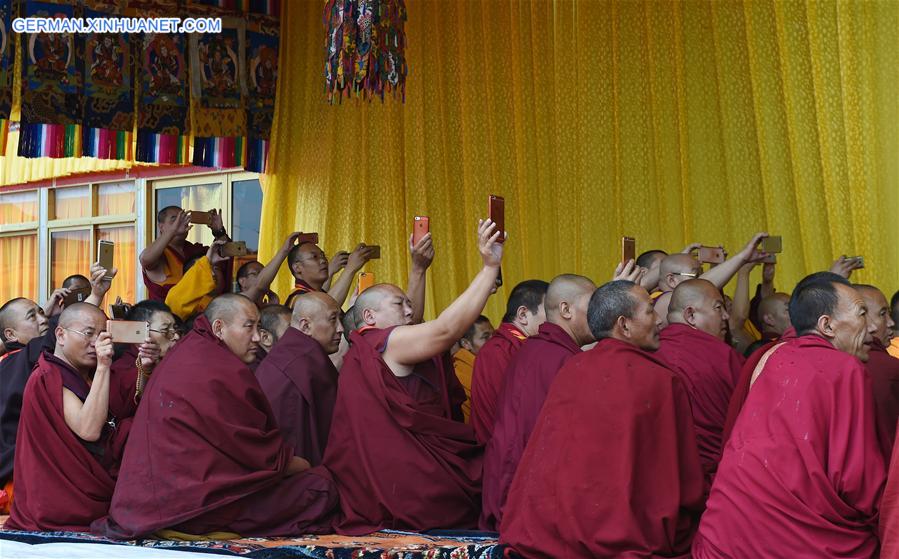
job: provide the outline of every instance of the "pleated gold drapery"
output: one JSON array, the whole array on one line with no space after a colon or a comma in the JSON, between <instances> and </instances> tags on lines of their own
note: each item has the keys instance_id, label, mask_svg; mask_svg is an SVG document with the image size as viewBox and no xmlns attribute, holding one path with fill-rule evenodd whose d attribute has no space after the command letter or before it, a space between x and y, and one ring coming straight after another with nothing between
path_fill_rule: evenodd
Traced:
<instances>
[{"instance_id":1,"label":"pleated gold drapery","mask_svg":"<svg viewBox=\"0 0 899 559\"><path fill-rule=\"evenodd\" d=\"M409 80L405 105L392 101L328 106L323 92L324 36L320 1L284 2L279 93L261 239L263 259L272 255L290 230L318 231L328 254L360 241L382 244L384 259L367 266L380 280L404 284L408 268L406 245L413 214L430 215L437 251L428 289L428 317L444 307L465 287L479 265L474 231L477 218L485 215L489 192L506 196L506 222L510 235L504 267L506 285L488 305L488 315L497 320L510 287L522 279L575 271L605 282L619 256L619 237L635 235L639 251L656 247L676 251L689 242L722 243L733 253L758 229L785 236L776 284L787 291L806 273L827 267L838 254L864 254L868 267L852 279L877 284L890 293L899 286L895 218L899 209L899 99L895 89L899 79L899 2L778 2L757 0L742 2L407 0ZM283 271L276 288L283 294L291 281Z\"/></svg>"}]
</instances>

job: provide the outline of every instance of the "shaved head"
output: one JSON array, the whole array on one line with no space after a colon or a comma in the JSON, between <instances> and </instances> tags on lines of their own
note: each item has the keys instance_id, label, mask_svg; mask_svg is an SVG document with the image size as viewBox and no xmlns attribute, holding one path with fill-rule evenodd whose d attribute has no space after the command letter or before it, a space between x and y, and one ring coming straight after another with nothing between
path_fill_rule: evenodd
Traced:
<instances>
[{"instance_id":1,"label":"shaved head","mask_svg":"<svg viewBox=\"0 0 899 559\"><path fill-rule=\"evenodd\" d=\"M74 303L66 308L61 314L58 322L58 326L65 328L71 327L74 323L81 323L87 321L100 320L105 323L107 317L104 312L94 305L87 303Z\"/></svg>"},{"instance_id":2,"label":"shaved head","mask_svg":"<svg viewBox=\"0 0 899 559\"><path fill-rule=\"evenodd\" d=\"M789 312L789 306L790 296L785 293L775 293L760 300L757 311L757 315L759 320L762 325L762 333L781 335L791 326Z\"/></svg>"},{"instance_id":3,"label":"shaved head","mask_svg":"<svg viewBox=\"0 0 899 559\"><path fill-rule=\"evenodd\" d=\"M65 278L62 284L61 288L76 289L89 288L91 287L89 279L83 275L79 274L75 274L69 276Z\"/></svg>"},{"instance_id":4,"label":"shaved head","mask_svg":"<svg viewBox=\"0 0 899 559\"><path fill-rule=\"evenodd\" d=\"M211 301L205 310L204 313L210 323L219 320L226 322L232 321L240 311L246 310L251 306L256 311L256 305L246 297L239 294L227 293L216 297Z\"/></svg>"},{"instance_id":5,"label":"shaved head","mask_svg":"<svg viewBox=\"0 0 899 559\"><path fill-rule=\"evenodd\" d=\"M667 320L669 324L685 324L723 340L727 331L727 322L729 316L726 310L723 297L719 290L709 281L700 279L691 279L680 283L673 292L668 308Z\"/></svg>"},{"instance_id":6,"label":"shaved head","mask_svg":"<svg viewBox=\"0 0 899 559\"><path fill-rule=\"evenodd\" d=\"M546 292L545 301L546 321L562 328L580 346L592 343L595 339L590 329L588 318L588 310L591 296L596 289L595 285L590 279L583 276L571 274L563 274L553 279Z\"/></svg>"},{"instance_id":7,"label":"shaved head","mask_svg":"<svg viewBox=\"0 0 899 559\"><path fill-rule=\"evenodd\" d=\"M25 345L33 338L44 334L48 328L47 319L42 309L35 303L29 299L20 297L10 300L0 307L0 340L5 344L11 340Z\"/></svg>"},{"instance_id":8,"label":"shaved head","mask_svg":"<svg viewBox=\"0 0 899 559\"><path fill-rule=\"evenodd\" d=\"M666 256L662 261L660 267L659 288L663 291L671 291L679 284L692 276L682 274L694 274L697 279L702 272L702 268L699 262L692 255L679 253Z\"/></svg>"},{"instance_id":9,"label":"shaved head","mask_svg":"<svg viewBox=\"0 0 899 559\"><path fill-rule=\"evenodd\" d=\"M297 297L294 307L291 326L316 340L329 355L338 351L341 338L344 330L340 318L340 307L332 297L325 293L309 292Z\"/></svg>"},{"instance_id":10,"label":"shaved head","mask_svg":"<svg viewBox=\"0 0 899 559\"><path fill-rule=\"evenodd\" d=\"M302 318L308 318L335 310L339 311L339 307L334 299L326 293L320 292L307 292L297 297L293 308L292 319L292 325L297 323Z\"/></svg>"},{"instance_id":11,"label":"shaved head","mask_svg":"<svg viewBox=\"0 0 899 559\"><path fill-rule=\"evenodd\" d=\"M379 328L387 328L395 326L412 324L412 309L411 302L405 292L395 285L383 283L375 285L367 289L356 299L355 310L357 321L361 326L367 325Z\"/></svg>"},{"instance_id":12,"label":"shaved head","mask_svg":"<svg viewBox=\"0 0 899 559\"><path fill-rule=\"evenodd\" d=\"M568 302L573 303L574 300L586 294L589 299L596 287L593 281L586 277L573 274L562 274L553 279L550 283L545 296L545 307L548 321L551 313L558 313L561 302Z\"/></svg>"}]
</instances>

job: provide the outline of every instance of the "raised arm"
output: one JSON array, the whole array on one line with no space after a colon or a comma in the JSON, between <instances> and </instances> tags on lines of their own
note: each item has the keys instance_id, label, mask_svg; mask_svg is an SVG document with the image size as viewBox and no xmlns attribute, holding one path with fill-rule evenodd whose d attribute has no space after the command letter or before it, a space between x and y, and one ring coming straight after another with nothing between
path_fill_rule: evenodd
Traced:
<instances>
[{"instance_id":1,"label":"raised arm","mask_svg":"<svg viewBox=\"0 0 899 559\"><path fill-rule=\"evenodd\" d=\"M356 274L362 267L372 256L373 249L361 243L349 256L346 267L332 286L327 292L338 304L341 308L345 302L351 286Z\"/></svg>"},{"instance_id":2,"label":"raised arm","mask_svg":"<svg viewBox=\"0 0 899 559\"><path fill-rule=\"evenodd\" d=\"M481 313L491 293L502 259L503 245L497 242L500 234L493 222L489 220L479 222L478 231L478 244L483 263L483 267L466 290L435 319L421 324L397 327L392 333L384 357L385 362L395 371L410 367L435 356L449 349L460 338Z\"/></svg>"},{"instance_id":3,"label":"raised arm","mask_svg":"<svg viewBox=\"0 0 899 559\"><path fill-rule=\"evenodd\" d=\"M412 263L407 288L407 294L412 304L413 312L412 323L417 324L422 322L425 307L426 283L426 273L433 260L435 253L430 232L419 240L418 244L414 246L411 243L412 239L410 235L410 248Z\"/></svg>"},{"instance_id":4,"label":"raised arm","mask_svg":"<svg viewBox=\"0 0 899 559\"><path fill-rule=\"evenodd\" d=\"M89 442L96 442L100 437L108 416L108 406L110 371L113 354L113 342L108 332L101 332L95 344L95 349L97 357L97 367L87 397L83 403L71 390L63 388L63 404L64 418L67 425L79 438Z\"/></svg>"},{"instance_id":5,"label":"raised arm","mask_svg":"<svg viewBox=\"0 0 899 559\"><path fill-rule=\"evenodd\" d=\"M101 306L104 297L111 287L111 283L117 273L117 269L113 268L109 271L101 267L98 261L91 265L90 274L91 294L86 298L84 302L97 306L103 310Z\"/></svg>"},{"instance_id":6,"label":"raised arm","mask_svg":"<svg viewBox=\"0 0 899 559\"><path fill-rule=\"evenodd\" d=\"M701 278L711 282L719 289L723 288L733 277L744 264L761 260L766 254L757 249L759 243L769 235L766 233L757 233L741 251L723 263L710 269L710 270L701 276Z\"/></svg>"},{"instance_id":7,"label":"raised arm","mask_svg":"<svg viewBox=\"0 0 899 559\"><path fill-rule=\"evenodd\" d=\"M150 272L159 269L163 262L163 257L165 249L176 235L180 233L185 234L191 229L189 212L181 211L175 219L175 227L167 228L165 232L159 234L153 242L146 248L141 253L139 257L140 264L145 271Z\"/></svg>"},{"instance_id":8,"label":"raised arm","mask_svg":"<svg viewBox=\"0 0 899 559\"><path fill-rule=\"evenodd\" d=\"M743 329L745 323L749 316L750 306L749 288L750 280L750 272L755 267L756 263L750 263L741 267L737 275L737 281L733 299L733 303L732 312L730 316L730 324L731 330Z\"/></svg>"},{"instance_id":9,"label":"raised arm","mask_svg":"<svg viewBox=\"0 0 899 559\"><path fill-rule=\"evenodd\" d=\"M298 232L294 232L289 235L275 255L258 274L256 285L243 294L253 301L255 301L263 295L267 293L282 264L287 257L289 252L296 242L297 238L302 233Z\"/></svg>"}]
</instances>

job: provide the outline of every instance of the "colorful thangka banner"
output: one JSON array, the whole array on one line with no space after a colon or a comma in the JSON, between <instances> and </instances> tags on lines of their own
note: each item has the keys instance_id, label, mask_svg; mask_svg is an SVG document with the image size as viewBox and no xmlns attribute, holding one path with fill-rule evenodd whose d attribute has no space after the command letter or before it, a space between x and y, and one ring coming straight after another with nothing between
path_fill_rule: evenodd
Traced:
<instances>
[{"instance_id":1,"label":"colorful thangka banner","mask_svg":"<svg viewBox=\"0 0 899 559\"><path fill-rule=\"evenodd\" d=\"M81 155L82 78L80 70L80 54L73 34L51 34L40 33L23 35L23 65L21 121L18 155L24 157L77 157ZM73 7L69 5L53 4L28 0L25 4L24 17L73 18Z\"/></svg>"},{"instance_id":2,"label":"colorful thangka banner","mask_svg":"<svg viewBox=\"0 0 899 559\"><path fill-rule=\"evenodd\" d=\"M189 102L187 61L185 56L187 39L184 34L145 34L141 43L140 66L140 87L138 111L137 161L165 164L184 164L188 163Z\"/></svg>"},{"instance_id":3,"label":"colorful thangka banner","mask_svg":"<svg viewBox=\"0 0 899 559\"><path fill-rule=\"evenodd\" d=\"M132 83L132 53L128 34L103 34L95 33L84 36L84 81L83 144L83 155L103 159L132 159L132 133L134 126L134 103ZM84 18L113 17L110 13L99 12L84 8Z\"/></svg>"},{"instance_id":4,"label":"colorful thangka banner","mask_svg":"<svg viewBox=\"0 0 899 559\"><path fill-rule=\"evenodd\" d=\"M8 132L9 119L12 106L12 98L14 77L15 45L14 37L11 33L11 25L14 7L13 0L0 0L0 155L5 155Z\"/></svg>"},{"instance_id":5,"label":"colorful thangka banner","mask_svg":"<svg viewBox=\"0 0 899 559\"><path fill-rule=\"evenodd\" d=\"M194 109L194 148L193 165L226 168L243 166L245 159L246 116L244 102L244 89L243 70L245 66L244 36L245 32L241 21L237 26L224 22L221 34L191 34L192 93L197 99Z\"/></svg>"},{"instance_id":6,"label":"colorful thangka banner","mask_svg":"<svg viewBox=\"0 0 899 559\"><path fill-rule=\"evenodd\" d=\"M247 30L247 62L248 84L247 111L247 159L245 167L248 171L261 173L265 171L274 114L278 71L278 57L279 40L276 26L274 35Z\"/></svg>"}]
</instances>

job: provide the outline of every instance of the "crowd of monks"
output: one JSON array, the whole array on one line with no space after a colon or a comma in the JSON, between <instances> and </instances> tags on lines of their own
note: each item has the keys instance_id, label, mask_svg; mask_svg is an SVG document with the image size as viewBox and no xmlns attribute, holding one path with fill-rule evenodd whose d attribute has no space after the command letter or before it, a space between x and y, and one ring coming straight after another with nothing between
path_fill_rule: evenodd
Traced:
<instances>
[{"instance_id":1,"label":"crowd of monks","mask_svg":"<svg viewBox=\"0 0 899 559\"><path fill-rule=\"evenodd\" d=\"M892 336L899 314L899 292L889 301L878 288L848 281L860 260L842 257L828 270L811 273L788 292L774 287L776 266L759 247L767 235L760 232L725 262L707 268L694 256L695 244L674 255L653 249L617 266L608 282L573 274L521 281L511 290L501 323L495 328L481 312L496 289L506 238L489 219L478 222L476 235L482 267L464 291L433 320L423 322L426 274L435 256L430 232L410 248L411 270L407 286L380 284L352 293L356 274L375 253L365 244L328 258L320 247L292 233L269 263L247 263L235 271L219 249L230 238L213 210L211 247L189 243L190 214L172 206L159 212L157 239L139 255L149 298L128 308L126 319L148 323L149 336L140 344L115 343L100 305L117 274L94 263L87 276L68 277L43 306L21 297L0 306L0 507L9 512L5 530L90 532L117 539L194 535L279 536L332 533L360 535L383 529L496 531L511 554L527 558L660 557L899 557L899 462L890 463L899 417L899 339ZM280 299L269 287L285 260L297 289ZM749 272L762 265L762 281L751 298ZM68 295L80 287L91 289L85 302L72 302ZM733 299L721 290L735 279Z\"/></svg>"}]
</instances>

